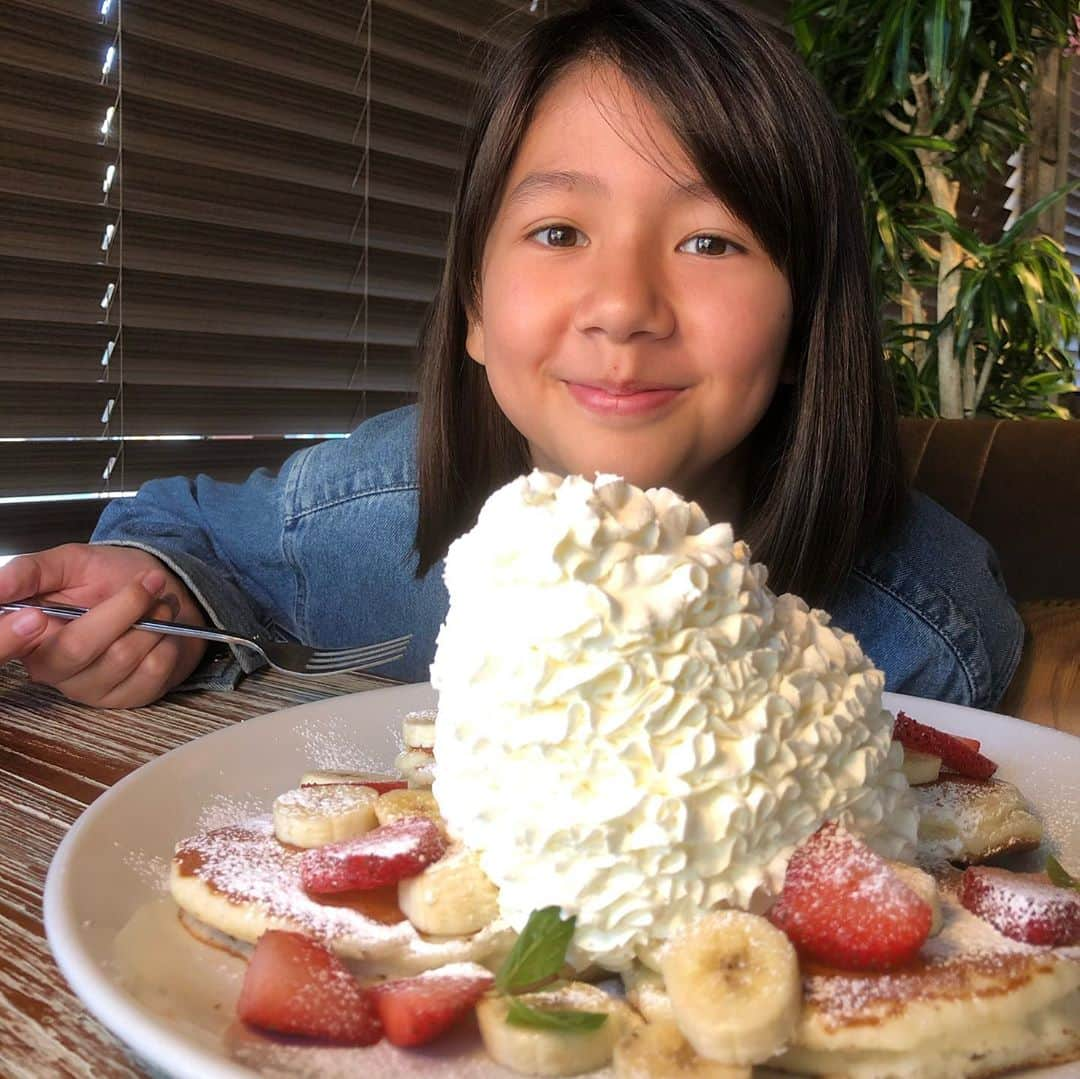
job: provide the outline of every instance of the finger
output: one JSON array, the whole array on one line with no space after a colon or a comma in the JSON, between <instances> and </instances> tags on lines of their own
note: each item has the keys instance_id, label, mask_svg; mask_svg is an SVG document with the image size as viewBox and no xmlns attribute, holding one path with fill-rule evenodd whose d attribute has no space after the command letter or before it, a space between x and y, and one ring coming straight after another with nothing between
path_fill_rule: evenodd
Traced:
<instances>
[{"instance_id":1,"label":"finger","mask_svg":"<svg viewBox=\"0 0 1080 1079\"><path fill-rule=\"evenodd\" d=\"M143 630L128 630L118 638L94 661L71 677L56 683L56 688L73 700L96 705L109 693L133 674L162 640L163 635ZM159 600L147 614L165 622L173 617L171 606L167 601Z\"/></svg>"},{"instance_id":2,"label":"finger","mask_svg":"<svg viewBox=\"0 0 1080 1079\"><path fill-rule=\"evenodd\" d=\"M39 611L29 609L0 616L0 664L29 655L43 641L50 627L50 619Z\"/></svg>"},{"instance_id":3,"label":"finger","mask_svg":"<svg viewBox=\"0 0 1080 1079\"><path fill-rule=\"evenodd\" d=\"M0 602L24 600L43 593L61 590L65 586L74 558L75 545L66 545L37 553L17 556L0 568Z\"/></svg>"},{"instance_id":4,"label":"finger","mask_svg":"<svg viewBox=\"0 0 1080 1079\"><path fill-rule=\"evenodd\" d=\"M56 686L70 679L93 664L159 600L144 584L155 590L164 588L166 579L163 571L151 570L138 581L132 583L45 639L33 652L27 667L33 680Z\"/></svg>"},{"instance_id":5,"label":"finger","mask_svg":"<svg viewBox=\"0 0 1080 1079\"><path fill-rule=\"evenodd\" d=\"M127 678L102 697L98 703L104 708L134 708L153 702L173 687L173 675L181 660L183 640L176 637L161 637L136 670Z\"/></svg>"}]
</instances>

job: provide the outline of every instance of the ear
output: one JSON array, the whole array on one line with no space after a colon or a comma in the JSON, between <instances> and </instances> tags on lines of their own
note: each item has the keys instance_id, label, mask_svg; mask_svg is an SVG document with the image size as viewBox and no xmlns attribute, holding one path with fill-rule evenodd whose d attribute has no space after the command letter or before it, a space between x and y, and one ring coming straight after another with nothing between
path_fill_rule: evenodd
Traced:
<instances>
[{"instance_id":1,"label":"ear","mask_svg":"<svg viewBox=\"0 0 1080 1079\"><path fill-rule=\"evenodd\" d=\"M467 317L468 327L465 346L467 354L477 363L481 366L485 365L484 333L482 324L478 316L470 313Z\"/></svg>"}]
</instances>

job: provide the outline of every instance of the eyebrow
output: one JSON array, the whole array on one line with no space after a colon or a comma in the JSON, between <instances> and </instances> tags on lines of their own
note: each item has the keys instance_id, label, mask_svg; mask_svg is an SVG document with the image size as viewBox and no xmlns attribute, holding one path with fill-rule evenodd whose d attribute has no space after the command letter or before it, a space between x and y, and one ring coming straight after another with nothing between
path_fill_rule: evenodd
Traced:
<instances>
[{"instance_id":1,"label":"eyebrow","mask_svg":"<svg viewBox=\"0 0 1080 1079\"><path fill-rule=\"evenodd\" d=\"M597 195L606 196L610 194L610 189L599 176L570 170L550 170L530 172L517 184L507 198L507 205L523 203L538 195L554 190L566 192L585 187ZM676 182L669 191L667 199L685 197L705 201L720 202L724 201L702 180L697 179L684 182Z\"/></svg>"},{"instance_id":2,"label":"eyebrow","mask_svg":"<svg viewBox=\"0 0 1080 1079\"><path fill-rule=\"evenodd\" d=\"M575 171L556 170L552 171L537 171L527 174L516 186L507 198L507 204L525 202L535 196L552 190L571 191L577 188L587 188L600 195L606 195L610 193L606 184L597 176Z\"/></svg>"}]
</instances>

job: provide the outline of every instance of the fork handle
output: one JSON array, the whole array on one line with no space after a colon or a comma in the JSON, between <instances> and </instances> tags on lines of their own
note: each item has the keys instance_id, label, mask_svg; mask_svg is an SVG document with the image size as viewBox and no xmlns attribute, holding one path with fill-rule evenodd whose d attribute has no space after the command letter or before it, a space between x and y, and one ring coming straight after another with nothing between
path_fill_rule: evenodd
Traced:
<instances>
[{"instance_id":1,"label":"fork handle","mask_svg":"<svg viewBox=\"0 0 1080 1079\"><path fill-rule=\"evenodd\" d=\"M191 637L256 648L256 643L246 638L225 633L209 628L178 623L146 619L133 623L132 628L144 629L170 635ZM73 620L88 612L89 608L59 604L37 604L25 602L0 603L0 611L14 611L24 609L40 610L46 615L68 620Z\"/></svg>"}]
</instances>

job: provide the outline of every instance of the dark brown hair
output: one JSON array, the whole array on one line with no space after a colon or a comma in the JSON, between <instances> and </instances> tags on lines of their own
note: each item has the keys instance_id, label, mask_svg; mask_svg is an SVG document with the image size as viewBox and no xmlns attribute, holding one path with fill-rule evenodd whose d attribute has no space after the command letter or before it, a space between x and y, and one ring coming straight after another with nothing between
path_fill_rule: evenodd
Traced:
<instances>
[{"instance_id":1,"label":"dark brown hair","mask_svg":"<svg viewBox=\"0 0 1080 1079\"><path fill-rule=\"evenodd\" d=\"M526 442L501 412L488 386L485 370L466 356L467 311L477 309L484 246L518 147L540 97L567 68L580 61L612 64L657 106L707 183L751 229L788 279L794 302L787 363L795 382L781 385L752 439L747 515L742 532L757 559L768 564L773 589L794 591L816 604L826 604L849 571L861 548L894 522L903 500L895 411L879 338L857 183L839 125L823 92L798 60L772 33L719 0L595 0L576 11L543 20L495 61L478 100L459 188L442 282L421 338L418 550L421 575L442 558L453 539L471 527L488 494L530 467Z\"/></svg>"}]
</instances>

